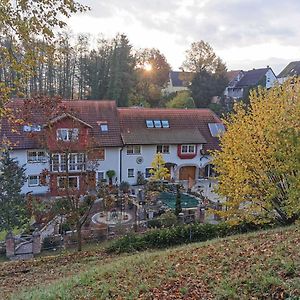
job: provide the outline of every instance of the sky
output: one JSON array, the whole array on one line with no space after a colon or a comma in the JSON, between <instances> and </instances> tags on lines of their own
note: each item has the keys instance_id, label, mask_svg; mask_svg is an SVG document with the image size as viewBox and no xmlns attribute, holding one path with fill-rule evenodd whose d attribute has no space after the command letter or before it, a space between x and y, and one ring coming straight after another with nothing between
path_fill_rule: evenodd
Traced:
<instances>
[{"instance_id":1,"label":"sky","mask_svg":"<svg viewBox=\"0 0 300 300\"><path fill-rule=\"evenodd\" d=\"M208 42L227 65L228 70L262 68L269 65L277 75L290 61L300 60L300 0L151 0L76 0L91 7L91 11L72 16L68 21L69 26L74 34L85 33L90 33L94 39L101 34L107 38L112 38L118 33L125 33L135 48L158 48L166 57L173 70L178 70L185 58L185 51L190 48L191 43L202 40Z\"/></svg>"}]
</instances>

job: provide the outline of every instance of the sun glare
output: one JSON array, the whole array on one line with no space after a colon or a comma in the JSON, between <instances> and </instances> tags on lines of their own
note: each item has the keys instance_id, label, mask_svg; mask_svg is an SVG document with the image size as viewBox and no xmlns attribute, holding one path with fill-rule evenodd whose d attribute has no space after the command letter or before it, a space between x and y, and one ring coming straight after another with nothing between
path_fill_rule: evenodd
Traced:
<instances>
[{"instance_id":1,"label":"sun glare","mask_svg":"<svg viewBox=\"0 0 300 300\"><path fill-rule=\"evenodd\" d=\"M144 65L144 69L147 71L151 71L152 69L152 65L148 63L145 63Z\"/></svg>"}]
</instances>

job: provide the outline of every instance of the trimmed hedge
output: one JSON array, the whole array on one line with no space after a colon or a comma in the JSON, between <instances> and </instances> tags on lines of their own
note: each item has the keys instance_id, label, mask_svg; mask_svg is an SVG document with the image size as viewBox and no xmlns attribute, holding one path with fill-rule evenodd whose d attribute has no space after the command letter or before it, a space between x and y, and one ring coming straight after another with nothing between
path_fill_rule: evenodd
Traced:
<instances>
[{"instance_id":1,"label":"trimmed hedge","mask_svg":"<svg viewBox=\"0 0 300 300\"><path fill-rule=\"evenodd\" d=\"M150 230L143 234L129 234L115 241L107 248L107 252L113 252L117 253L141 251L142 250L151 249L166 248L172 246L194 242L198 242L210 240L216 238L258 230L272 227L272 224L260 225L245 223L233 226L231 226L226 223L220 223L216 225L210 224L205 224L195 223L188 225L181 225L169 228L155 229Z\"/></svg>"}]
</instances>

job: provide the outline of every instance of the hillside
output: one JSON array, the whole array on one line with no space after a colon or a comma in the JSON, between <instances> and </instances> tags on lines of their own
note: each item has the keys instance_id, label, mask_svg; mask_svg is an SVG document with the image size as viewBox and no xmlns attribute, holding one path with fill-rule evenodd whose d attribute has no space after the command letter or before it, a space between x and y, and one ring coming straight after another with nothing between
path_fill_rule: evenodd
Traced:
<instances>
[{"instance_id":1,"label":"hillside","mask_svg":"<svg viewBox=\"0 0 300 300\"><path fill-rule=\"evenodd\" d=\"M16 262L2 263L0 273L1 299L9 298L14 299L287 299L300 299L300 227L294 227L278 229L214 240L209 242L193 244L161 251L140 253L133 255L109 256L101 250L84 252L80 254L66 255L43 258L28 262Z\"/></svg>"}]
</instances>

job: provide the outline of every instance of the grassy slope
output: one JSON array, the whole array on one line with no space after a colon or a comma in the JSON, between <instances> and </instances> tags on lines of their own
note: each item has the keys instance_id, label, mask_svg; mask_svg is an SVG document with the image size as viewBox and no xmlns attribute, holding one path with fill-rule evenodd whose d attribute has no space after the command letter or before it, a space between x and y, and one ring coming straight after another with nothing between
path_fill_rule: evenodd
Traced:
<instances>
[{"instance_id":1,"label":"grassy slope","mask_svg":"<svg viewBox=\"0 0 300 300\"><path fill-rule=\"evenodd\" d=\"M15 264L13 270L19 270L18 277L20 288L31 285L32 283L25 284L29 279L40 283L34 291L13 294L12 299L283 299L289 297L293 299L300 299L300 228L292 227L278 230L266 231L179 247L163 251L149 252L128 256L114 257L106 256L100 251L93 254L89 252L84 254L63 256L23 263L26 271L23 275L20 271L22 263ZM0 286L9 286L15 278L6 271L0 271ZM43 285L54 278L59 279L46 287ZM13 263L8 263L3 266L6 270L12 267ZM61 278L68 275L66 279ZM42 275L37 274L42 271Z\"/></svg>"}]
</instances>

